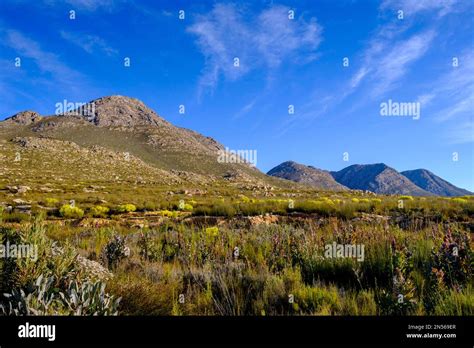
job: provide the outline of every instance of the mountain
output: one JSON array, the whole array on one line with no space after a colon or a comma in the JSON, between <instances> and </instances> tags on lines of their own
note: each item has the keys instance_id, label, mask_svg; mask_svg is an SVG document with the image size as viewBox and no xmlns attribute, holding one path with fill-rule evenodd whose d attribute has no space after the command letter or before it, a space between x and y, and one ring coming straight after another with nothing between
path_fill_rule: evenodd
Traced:
<instances>
[{"instance_id":1,"label":"mountain","mask_svg":"<svg viewBox=\"0 0 474 348\"><path fill-rule=\"evenodd\" d=\"M472 195L473 193L469 191L455 186L447 181L443 179L431 172L425 169L418 169L414 170L407 170L400 173L409 179L418 186L423 189L436 195L443 196L457 196Z\"/></svg>"},{"instance_id":2,"label":"mountain","mask_svg":"<svg viewBox=\"0 0 474 348\"><path fill-rule=\"evenodd\" d=\"M270 170L267 174L273 176L301 183L310 185L318 189L326 190L341 191L348 189L344 186L335 181L333 177L327 171L321 170L311 166L307 166L291 161L286 161Z\"/></svg>"},{"instance_id":3,"label":"mountain","mask_svg":"<svg viewBox=\"0 0 474 348\"><path fill-rule=\"evenodd\" d=\"M402 175L394 169L382 163L377 164L361 165L352 165L336 172L331 172L331 174L337 182L352 189L368 190L380 194L399 194L421 196L429 196L433 194L424 190L417 186L406 177Z\"/></svg>"},{"instance_id":4,"label":"mountain","mask_svg":"<svg viewBox=\"0 0 474 348\"><path fill-rule=\"evenodd\" d=\"M58 115L42 116L33 111L20 112L0 123L0 188L19 184L28 186L33 191L43 189L78 191L82 189L87 191L90 185L108 187L102 191L111 192L118 183L122 189L133 192L133 184L153 184L152 188L170 186L207 188L211 190L234 188L262 189L267 195L271 187L284 188L293 188L299 185L265 175L240 157L230 156L231 160L219 161L219 154L226 152L225 147L215 140L190 130L174 126L137 99L121 96L109 96L94 100L73 110L68 110Z\"/></svg>"},{"instance_id":5,"label":"mountain","mask_svg":"<svg viewBox=\"0 0 474 348\"><path fill-rule=\"evenodd\" d=\"M32 123L36 122L42 119L42 117L37 113L33 111L24 111L16 114L5 120L6 123L24 125L28 125Z\"/></svg>"}]
</instances>

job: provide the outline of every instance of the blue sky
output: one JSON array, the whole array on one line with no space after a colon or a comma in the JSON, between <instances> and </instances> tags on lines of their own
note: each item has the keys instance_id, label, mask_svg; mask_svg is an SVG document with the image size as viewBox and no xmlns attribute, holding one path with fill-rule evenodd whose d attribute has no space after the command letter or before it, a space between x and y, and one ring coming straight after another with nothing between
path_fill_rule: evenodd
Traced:
<instances>
[{"instance_id":1,"label":"blue sky","mask_svg":"<svg viewBox=\"0 0 474 348\"><path fill-rule=\"evenodd\" d=\"M0 115L2 119L29 108L45 115L55 113L55 104L62 101L87 102L102 96L118 94L139 98L168 121L212 137L234 150L258 150L258 168L265 172L287 159L330 170L339 170L351 164L383 162L399 170L426 168L457 185L474 191L473 113L474 103L474 1L449 0L353 1L345 0L309 1L181 1L43 0L2 0L0 4ZM420 103L420 117L382 117L379 104L389 101ZM130 67L124 67L124 57L130 57ZM21 67L15 67L15 58L21 58ZM185 105L185 114L179 114L179 105ZM349 58L349 66L342 65L344 57ZM75 11L75 19L70 19L70 10ZM179 18L179 10L184 10L184 19ZM294 106L294 114L289 113L289 105ZM239 58L239 66L234 65L234 58Z\"/></svg>"}]
</instances>

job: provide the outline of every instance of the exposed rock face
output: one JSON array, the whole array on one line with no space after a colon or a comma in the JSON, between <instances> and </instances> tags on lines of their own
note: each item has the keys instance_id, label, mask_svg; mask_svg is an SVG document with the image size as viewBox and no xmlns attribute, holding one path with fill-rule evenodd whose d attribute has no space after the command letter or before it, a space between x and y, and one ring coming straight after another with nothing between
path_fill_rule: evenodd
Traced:
<instances>
[{"instance_id":1,"label":"exposed rock face","mask_svg":"<svg viewBox=\"0 0 474 348\"><path fill-rule=\"evenodd\" d=\"M404 171L400 173L409 179L418 186L427 191L432 193L436 195L445 196L457 196L472 195L473 193L469 191L455 186L431 172L425 169L418 169L414 170Z\"/></svg>"},{"instance_id":2,"label":"exposed rock face","mask_svg":"<svg viewBox=\"0 0 474 348\"><path fill-rule=\"evenodd\" d=\"M74 111L73 114L77 114L81 115L91 122L98 126L122 126L126 127L142 125L159 126L169 125L169 123L159 116L142 102L137 99L121 96L110 96L97 99Z\"/></svg>"},{"instance_id":3,"label":"exposed rock face","mask_svg":"<svg viewBox=\"0 0 474 348\"><path fill-rule=\"evenodd\" d=\"M291 161L287 161L270 170L267 174L273 176L297 182L307 184L320 189L327 190L342 191L347 189L346 187L338 183L327 171L321 170L311 166L307 166Z\"/></svg>"},{"instance_id":4,"label":"exposed rock face","mask_svg":"<svg viewBox=\"0 0 474 348\"><path fill-rule=\"evenodd\" d=\"M5 122L15 124L24 125L28 125L36 122L42 119L42 118L37 112L31 111L22 111L5 120Z\"/></svg>"},{"instance_id":5,"label":"exposed rock face","mask_svg":"<svg viewBox=\"0 0 474 348\"><path fill-rule=\"evenodd\" d=\"M336 181L352 189L367 190L380 194L399 194L421 196L429 196L433 194L418 187L406 177L399 173L394 169L382 163L377 164L363 165L353 165L345 168L337 172L330 172Z\"/></svg>"}]
</instances>

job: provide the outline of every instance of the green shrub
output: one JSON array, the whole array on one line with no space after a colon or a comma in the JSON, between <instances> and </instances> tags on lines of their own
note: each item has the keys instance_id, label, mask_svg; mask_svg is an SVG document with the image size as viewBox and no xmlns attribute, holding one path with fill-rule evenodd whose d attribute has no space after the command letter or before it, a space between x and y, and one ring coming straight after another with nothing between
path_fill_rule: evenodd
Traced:
<instances>
[{"instance_id":1,"label":"green shrub","mask_svg":"<svg viewBox=\"0 0 474 348\"><path fill-rule=\"evenodd\" d=\"M206 235L209 237L217 237L219 234L219 230L217 226L212 226L214 227L207 227L205 230Z\"/></svg>"},{"instance_id":2,"label":"green shrub","mask_svg":"<svg viewBox=\"0 0 474 348\"><path fill-rule=\"evenodd\" d=\"M55 207L59 202L59 200L55 198L46 197L43 203L43 204L48 207Z\"/></svg>"},{"instance_id":3,"label":"green shrub","mask_svg":"<svg viewBox=\"0 0 474 348\"><path fill-rule=\"evenodd\" d=\"M453 198L451 198L451 201L454 202L463 204L468 203L468 200L463 198L457 197Z\"/></svg>"},{"instance_id":4,"label":"green shrub","mask_svg":"<svg viewBox=\"0 0 474 348\"><path fill-rule=\"evenodd\" d=\"M184 205L182 209L184 211L191 211L193 210L193 206L191 204L188 203L184 204Z\"/></svg>"},{"instance_id":5,"label":"green shrub","mask_svg":"<svg viewBox=\"0 0 474 348\"><path fill-rule=\"evenodd\" d=\"M66 289L62 290L53 285L58 281L53 277L45 278L41 274L29 289L12 289L11 293L4 294L6 301L4 304L0 303L0 313L7 315L76 315L80 316L93 315L117 315L118 311L118 307L120 299L116 299L105 292L105 283L99 281L93 282L86 281L79 285L76 281L70 282Z\"/></svg>"},{"instance_id":6,"label":"green shrub","mask_svg":"<svg viewBox=\"0 0 474 348\"><path fill-rule=\"evenodd\" d=\"M175 211L163 210L159 212L159 215L166 217L172 218L176 218L178 216L178 212Z\"/></svg>"},{"instance_id":7,"label":"green shrub","mask_svg":"<svg viewBox=\"0 0 474 348\"><path fill-rule=\"evenodd\" d=\"M136 206L133 204L122 204L124 205L119 205L116 210L119 213L127 213L136 211Z\"/></svg>"},{"instance_id":8,"label":"green shrub","mask_svg":"<svg viewBox=\"0 0 474 348\"><path fill-rule=\"evenodd\" d=\"M114 235L112 239L106 246L104 250L104 254L108 265L111 268L115 268L121 260L129 256L130 256L130 250L125 244L125 238L118 235Z\"/></svg>"},{"instance_id":9,"label":"green shrub","mask_svg":"<svg viewBox=\"0 0 474 348\"><path fill-rule=\"evenodd\" d=\"M84 214L84 211L78 207L69 205L70 204L66 204L62 206L59 211L61 216L67 218L82 218Z\"/></svg>"},{"instance_id":10,"label":"green shrub","mask_svg":"<svg viewBox=\"0 0 474 348\"><path fill-rule=\"evenodd\" d=\"M110 209L109 208L104 206L97 205L90 208L90 212L93 217L106 217Z\"/></svg>"}]
</instances>

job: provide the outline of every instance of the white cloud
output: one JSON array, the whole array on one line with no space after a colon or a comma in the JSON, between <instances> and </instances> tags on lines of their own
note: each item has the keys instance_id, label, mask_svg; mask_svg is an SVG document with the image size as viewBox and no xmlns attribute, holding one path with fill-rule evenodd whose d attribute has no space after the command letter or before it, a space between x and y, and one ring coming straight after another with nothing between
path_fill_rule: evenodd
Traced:
<instances>
[{"instance_id":1,"label":"white cloud","mask_svg":"<svg viewBox=\"0 0 474 348\"><path fill-rule=\"evenodd\" d=\"M385 10L389 9L394 10L403 10L405 16L412 16L421 12L434 11L441 17L446 15L456 10L456 8L459 4L459 0L385 0L380 7L381 10Z\"/></svg>"},{"instance_id":2,"label":"white cloud","mask_svg":"<svg viewBox=\"0 0 474 348\"><path fill-rule=\"evenodd\" d=\"M410 65L411 64L421 58L428 50L435 35L434 31L429 30L416 35L411 36L409 39L401 41L392 46L387 53L378 58L378 62L372 67L373 71L370 78L374 82L373 95L381 95L394 87L395 83L401 79L406 73Z\"/></svg>"},{"instance_id":3,"label":"white cloud","mask_svg":"<svg viewBox=\"0 0 474 348\"><path fill-rule=\"evenodd\" d=\"M58 3L65 3L78 9L86 11L93 12L99 9L103 9L107 11L113 10L117 5L117 3L121 3L124 1L110 0L65 0ZM55 5L59 2L56 0L43 0L45 4L50 5Z\"/></svg>"},{"instance_id":4,"label":"white cloud","mask_svg":"<svg viewBox=\"0 0 474 348\"><path fill-rule=\"evenodd\" d=\"M117 54L118 52L117 50L111 47L101 38L97 36L93 35L73 33L72 32L60 31L61 37L70 42L78 46L88 53L92 54L97 51L101 51L110 56Z\"/></svg>"},{"instance_id":5,"label":"white cloud","mask_svg":"<svg viewBox=\"0 0 474 348\"><path fill-rule=\"evenodd\" d=\"M284 61L288 59L297 59L299 54L309 55L314 54L321 40L321 28L313 17L308 22L302 18L288 19L288 8L283 6L274 6L262 11L256 17L249 19L238 6L230 4L216 4L210 13L199 16L196 22L186 29L197 37L196 41L206 60L199 86L201 91L208 89L213 90L217 84L220 77L230 80L234 80L244 75L257 67L277 68ZM239 58L240 67L233 66L235 57Z\"/></svg>"},{"instance_id":6,"label":"white cloud","mask_svg":"<svg viewBox=\"0 0 474 348\"><path fill-rule=\"evenodd\" d=\"M77 80L82 78L82 75L78 72L70 68L59 60L58 56L52 53L42 50L39 44L33 40L25 36L21 32L14 30L7 30L3 40L6 45L12 48L24 57L31 58L42 72L49 73L56 79L65 81L70 80Z\"/></svg>"},{"instance_id":7,"label":"white cloud","mask_svg":"<svg viewBox=\"0 0 474 348\"><path fill-rule=\"evenodd\" d=\"M36 65L40 73L32 75L31 69L25 70L27 73L25 79L28 79L28 83L55 90L60 90L69 93L81 93L85 90L93 94L95 89L91 84L87 76L63 63L58 55L45 50L35 41L16 30L7 30L5 31L0 31L0 43L7 47L9 47L15 51L18 57L22 58L22 64L32 64L27 62L29 61ZM4 80L4 86L15 90L15 74L8 74ZM18 90L14 93L21 96Z\"/></svg>"},{"instance_id":8,"label":"white cloud","mask_svg":"<svg viewBox=\"0 0 474 348\"><path fill-rule=\"evenodd\" d=\"M446 132L448 141L452 143L459 143L474 142L472 130L474 126L473 116L474 104L474 51L470 50L459 56L459 66L454 67L450 64L446 64L447 72L431 82L430 87L417 99L429 98L425 105L428 110L430 106L429 101L435 101L437 106L444 105L441 109L438 106L432 114L432 119L437 122L445 124Z\"/></svg>"}]
</instances>

